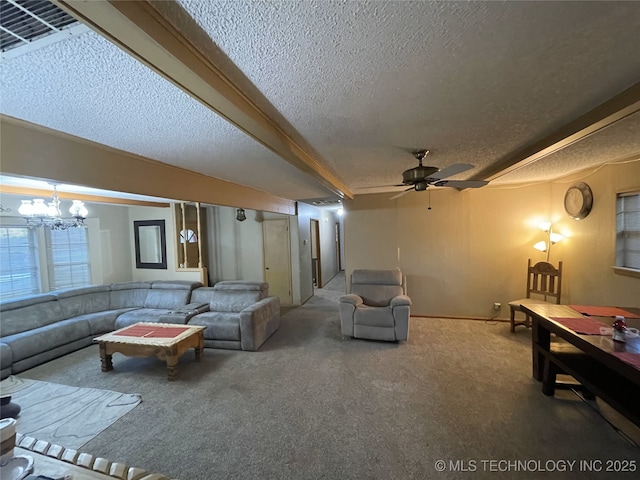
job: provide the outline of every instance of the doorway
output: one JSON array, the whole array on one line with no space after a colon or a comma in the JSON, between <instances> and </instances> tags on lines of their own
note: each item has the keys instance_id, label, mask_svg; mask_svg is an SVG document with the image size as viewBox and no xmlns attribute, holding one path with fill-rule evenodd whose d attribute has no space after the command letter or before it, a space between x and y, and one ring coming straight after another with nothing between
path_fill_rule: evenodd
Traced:
<instances>
[{"instance_id":1,"label":"doorway","mask_svg":"<svg viewBox=\"0 0 640 480\"><path fill-rule=\"evenodd\" d=\"M313 285L317 288L322 288L321 260L320 237L320 233L319 220L311 218L310 223L311 232L310 236L311 240L311 253L312 271Z\"/></svg>"},{"instance_id":2,"label":"doorway","mask_svg":"<svg viewBox=\"0 0 640 480\"><path fill-rule=\"evenodd\" d=\"M269 285L269 295L278 296L282 305L292 305L291 270L290 239L289 230L289 219L270 219L262 222L263 231L264 273L265 280Z\"/></svg>"},{"instance_id":3,"label":"doorway","mask_svg":"<svg viewBox=\"0 0 640 480\"><path fill-rule=\"evenodd\" d=\"M341 247L340 223L336 221L335 226L335 234L336 248L337 270L339 272L343 270L342 262Z\"/></svg>"}]
</instances>

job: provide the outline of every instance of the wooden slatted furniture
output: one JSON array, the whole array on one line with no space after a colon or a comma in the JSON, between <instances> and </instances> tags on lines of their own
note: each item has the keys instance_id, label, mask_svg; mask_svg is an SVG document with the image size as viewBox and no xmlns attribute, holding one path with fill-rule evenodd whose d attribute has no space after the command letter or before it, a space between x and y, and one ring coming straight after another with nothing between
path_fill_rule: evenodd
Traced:
<instances>
[{"instance_id":1,"label":"wooden slatted furniture","mask_svg":"<svg viewBox=\"0 0 640 480\"><path fill-rule=\"evenodd\" d=\"M181 355L189 349L194 347L196 359L202 361L204 346L204 331L206 327L200 326L154 323L147 323L141 322L101 336L94 339L99 345L103 373L113 370L112 354L118 352L126 356L141 357L147 357L154 356L166 362L169 380L176 380L178 372L178 361Z\"/></svg>"},{"instance_id":2,"label":"wooden slatted furniture","mask_svg":"<svg viewBox=\"0 0 640 480\"><path fill-rule=\"evenodd\" d=\"M633 357L640 354L640 340L636 338L625 343L613 342L611 335L581 334L564 325L563 320L572 319L597 321L604 326L609 326L614 318L608 317L587 317L566 305L542 304L529 304L522 307L532 318L532 355L533 377L542 383L542 392L546 395L552 396L558 386L556 379L557 374L567 374L573 377L590 393L600 398L640 428L640 369L627 356ZM640 318L626 317L627 324L640 329ZM625 308L630 314L640 315L640 308ZM555 335L555 341L551 342L551 334Z\"/></svg>"},{"instance_id":3,"label":"wooden slatted furniture","mask_svg":"<svg viewBox=\"0 0 640 480\"><path fill-rule=\"evenodd\" d=\"M511 333L515 333L515 327L520 325L531 326L531 319L530 315L522 310L522 304L532 304L547 303L560 304L561 298L562 261L560 261L557 269L551 264L547 262L539 262L532 266L530 258L528 262L526 296L525 298L509 302L510 312L510 329ZM515 312L522 312L526 315L524 321L517 321L515 317Z\"/></svg>"}]
</instances>

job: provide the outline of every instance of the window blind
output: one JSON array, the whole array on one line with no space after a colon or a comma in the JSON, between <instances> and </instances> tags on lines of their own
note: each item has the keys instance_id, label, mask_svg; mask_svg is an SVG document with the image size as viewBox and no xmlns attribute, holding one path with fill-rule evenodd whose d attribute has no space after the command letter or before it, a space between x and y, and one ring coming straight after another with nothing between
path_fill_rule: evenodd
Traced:
<instances>
[{"instance_id":1,"label":"window blind","mask_svg":"<svg viewBox=\"0 0 640 480\"><path fill-rule=\"evenodd\" d=\"M85 228L72 228L65 230L47 230L46 235L48 267L49 289L54 290L71 287L89 285L91 277L90 272L87 232Z\"/></svg>"},{"instance_id":2,"label":"window blind","mask_svg":"<svg viewBox=\"0 0 640 480\"><path fill-rule=\"evenodd\" d=\"M40 285L34 232L30 228L22 226L1 226L0 231L0 298L14 297L38 293L40 292Z\"/></svg>"},{"instance_id":3,"label":"window blind","mask_svg":"<svg viewBox=\"0 0 640 480\"><path fill-rule=\"evenodd\" d=\"M640 270L640 192L618 194L616 205L616 266Z\"/></svg>"}]
</instances>

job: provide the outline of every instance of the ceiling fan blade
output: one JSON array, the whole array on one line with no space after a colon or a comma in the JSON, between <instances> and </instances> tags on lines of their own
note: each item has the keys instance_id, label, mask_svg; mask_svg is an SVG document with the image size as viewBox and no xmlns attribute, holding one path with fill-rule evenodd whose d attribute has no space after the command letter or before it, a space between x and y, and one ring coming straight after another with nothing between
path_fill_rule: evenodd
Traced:
<instances>
[{"instance_id":1,"label":"ceiling fan blade","mask_svg":"<svg viewBox=\"0 0 640 480\"><path fill-rule=\"evenodd\" d=\"M441 187L450 187L459 189L474 188L479 188L484 186L488 184L488 181L475 181L467 180L469 181L453 180L441 180L433 183L434 186Z\"/></svg>"},{"instance_id":2,"label":"ceiling fan blade","mask_svg":"<svg viewBox=\"0 0 640 480\"><path fill-rule=\"evenodd\" d=\"M356 188L363 189L384 188L399 187L404 187L407 185L405 184L395 184L393 185L384 185L372 186L358 187Z\"/></svg>"},{"instance_id":3,"label":"ceiling fan blade","mask_svg":"<svg viewBox=\"0 0 640 480\"><path fill-rule=\"evenodd\" d=\"M458 163L460 164L454 164L447 167L429 176L430 179L436 179L440 180L454 175L474 168L474 165L468 164Z\"/></svg>"},{"instance_id":4,"label":"ceiling fan blade","mask_svg":"<svg viewBox=\"0 0 640 480\"><path fill-rule=\"evenodd\" d=\"M411 187L389 198L389 200L393 200L401 197L408 193L412 190L414 190L414 187Z\"/></svg>"}]
</instances>

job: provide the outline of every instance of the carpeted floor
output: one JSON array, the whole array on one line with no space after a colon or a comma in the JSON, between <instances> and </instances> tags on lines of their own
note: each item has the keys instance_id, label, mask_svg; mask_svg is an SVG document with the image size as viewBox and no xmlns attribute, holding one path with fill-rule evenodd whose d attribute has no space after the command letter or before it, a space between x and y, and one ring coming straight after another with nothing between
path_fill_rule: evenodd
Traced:
<instances>
[{"instance_id":1,"label":"carpeted floor","mask_svg":"<svg viewBox=\"0 0 640 480\"><path fill-rule=\"evenodd\" d=\"M302 307L286 310L280 330L257 352L206 349L204 363L196 363L190 351L180 360L181 380L168 383L163 363L155 359L138 359L114 355L114 371L102 374L97 347L90 347L20 374L25 377L59 383L141 394L145 401L83 447L83 451L184 479L291 479L554 478L572 479L637 478L637 473L586 472L584 464L560 463L564 461L601 461L603 471L607 460L631 460L640 465L640 450L627 441L588 405L567 391L554 398L545 397L531 375L530 330L520 329L514 336L506 323L425 318L412 318L409 341L398 344L341 338L337 302L344 289L344 277L339 275ZM500 461L521 461L515 467ZM565 472L540 471L563 468Z\"/></svg>"}]
</instances>

